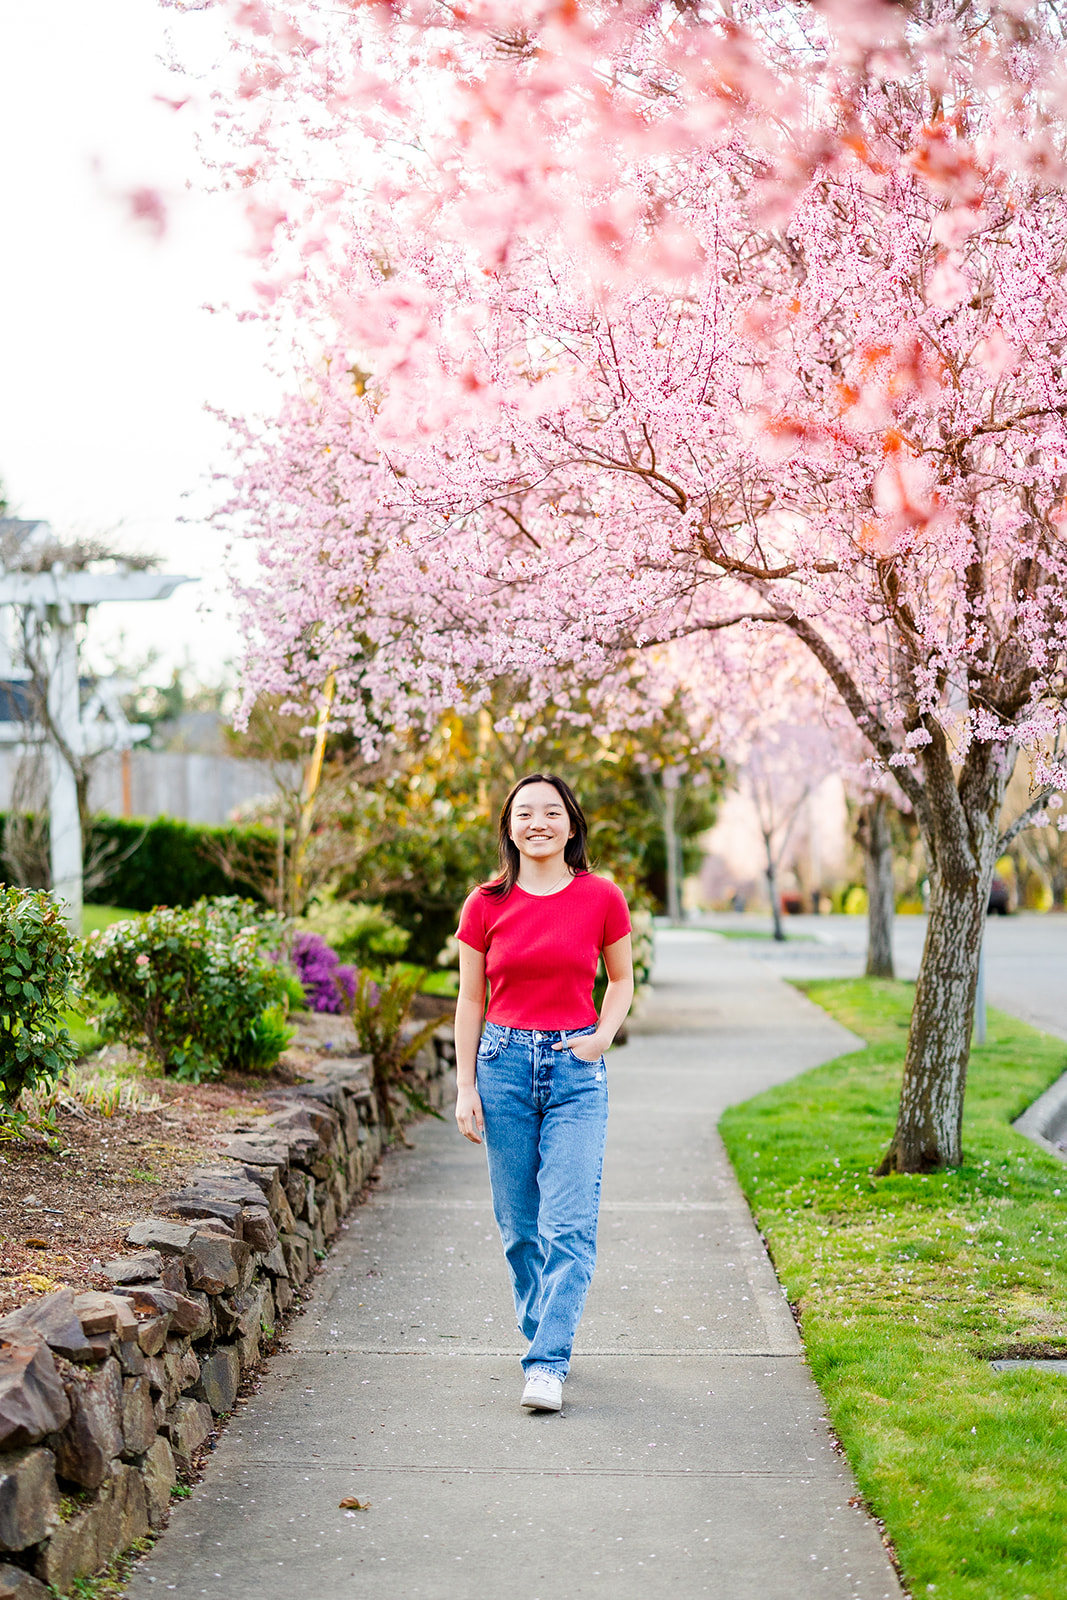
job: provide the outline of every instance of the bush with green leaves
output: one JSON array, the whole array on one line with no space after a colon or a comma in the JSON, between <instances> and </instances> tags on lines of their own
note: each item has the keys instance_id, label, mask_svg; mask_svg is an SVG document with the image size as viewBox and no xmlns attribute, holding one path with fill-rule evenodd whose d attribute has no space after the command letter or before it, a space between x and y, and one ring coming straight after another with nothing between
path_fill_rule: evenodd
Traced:
<instances>
[{"instance_id":1,"label":"bush with green leaves","mask_svg":"<svg viewBox=\"0 0 1067 1600\"><path fill-rule=\"evenodd\" d=\"M361 1049L371 1055L373 1083L381 1124L389 1136L400 1131L394 1090L399 1091L416 1110L439 1117L406 1069L440 1024L439 1016L419 1026L408 1024L409 1011L426 975L424 970L396 964L378 982L366 968L358 973L351 999L347 1005Z\"/></svg>"},{"instance_id":2,"label":"bush with green leaves","mask_svg":"<svg viewBox=\"0 0 1067 1600\"><path fill-rule=\"evenodd\" d=\"M226 1070L269 1071L293 1034L285 1022L288 1006L283 972L270 955L280 938L281 922L262 907L233 897L201 900L189 909L162 908L90 935L82 949L85 985L102 1003L97 1024L105 1036L145 1050L166 1072L190 1082L214 1077Z\"/></svg>"},{"instance_id":3,"label":"bush with green leaves","mask_svg":"<svg viewBox=\"0 0 1067 1600\"><path fill-rule=\"evenodd\" d=\"M411 933L400 925L383 906L337 898L333 889L322 889L310 902L299 924L322 936L342 962L376 966L375 958L402 956L411 939Z\"/></svg>"},{"instance_id":4,"label":"bush with green leaves","mask_svg":"<svg viewBox=\"0 0 1067 1600\"><path fill-rule=\"evenodd\" d=\"M76 942L65 925L58 904L45 891L7 887L0 888L0 1108L13 1112L23 1091L54 1083L77 1056L77 1049L63 1021L63 1011L73 1004Z\"/></svg>"}]
</instances>

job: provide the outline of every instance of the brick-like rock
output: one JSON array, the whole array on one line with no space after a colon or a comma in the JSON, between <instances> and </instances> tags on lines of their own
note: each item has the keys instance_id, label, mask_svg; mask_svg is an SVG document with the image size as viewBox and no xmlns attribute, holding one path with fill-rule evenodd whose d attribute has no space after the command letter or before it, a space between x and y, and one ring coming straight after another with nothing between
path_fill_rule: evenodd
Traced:
<instances>
[{"instance_id":1,"label":"brick-like rock","mask_svg":"<svg viewBox=\"0 0 1067 1600\"><path fill-rule=\"evenodd\" d=\"M19 1333L28 1329L39 1335L52 1350L68 1359L77 1361L92 1359L94 1353L87 1337L88 1330L84 1328L76 1312L75 1294L71 1289L64 1289L29 1302L0 1320L0 1341L17 1341Z\"/></svg>"},{"instance_id":2,"label":"brick-like rock","mask_svg":"<svg viewBox=\"0 0 1067 1600\"><path fill-rule=\"evenodd\" d=\"M189 1225L152 1218L136 1224L127 1232L126 1242L138 1248L156 1250L163 1254L182 1254L193 1236L194 1231Z\"/></svg>"},{"instance_id":3,"label":"brick-like rock","mask_svg":"<svg viewBox=\"0 0 1067 1600\"><path fill-rule=\"evenodd\" d=\"M239 1383L241 1370L238 1351L233 1344L217 1346L201 1364L199 1382L193 1392L195 1397L209 1405L215 1415L229 1413L232 1409Z\"/></svg>"},{"instance_id":4,"label":"brick-like rock","mask_svg":"<svg viewBox=\"0 0 1067 1600\"><path fill-rule=\"evenodd\" d=\"M256 1252L267 1253L276 1245L278 1236L277 1230L266 1206L245 1206L242 1218L242 1237Z\"/></svg>"},{"instance_id":5,"label":"brick-like rock","mask_svg":"<svg viewBox=\"0 0 1067 1600\"><path fill-rule=\"evenodd\" d=\"M292 1231L295 1218L286 1190L279 1184L279 1197L276 1205L272 1206L272 1216L279 1234L283 1231Z\"/></svg>"},{"instance_id":6,"label":"brick-like rock","mask_svg":"<svg viewBox=\"0 0 1067 1600\"><path fill-rule=\"evenodd\" d=\"M187 1293L188 1286L183 1256L177 1255L165 1257L160 1275L160 1280L164 1288L173 1293L183 1295Z\"/></svg>"},{"instance_id":7,"label":"brick-like rock","mask_svg":"<svg viewBox=\"0 0 1067 1600\"><path fill-rule=\"evenodd\" d=\"M181 1191L161 1198L156 1206L158 1210L169 1215L196 1221L203 1219L215 1219L228 1223L236 1234L239 1229L241 1214L241 1205L229 1200L212 1198L193 1191Z\"/></svg>"},{"instance_id":8,"label":"brick-like rock","mask_svg":"<svg viewBox=\"0 0 1067 1600\"><path fill-rule=\"evenodd\" d=\"M259 1265L274 1277L284 1277L289 1275L284 1252L279 1241L269 1253L259 1257Z\"/></svg>"},{"instance_id":9,"label":"brick-like rock","mask_svg":"<svg viewBox=\"0 0 1067 1600\"><path fill-rule=\"evenodd\" d=\"M318 1182L324 1183L328 1179L334 1160L334 1156L320 1145L318 1153L314 1153L309 1156L304 1164L307 1169Z\"/></svg>"},{"instance_id":10,"label":"brick-like rock","mask_svg":"<svg viewBox=\"0 0 1067 1600\"><path fill-rule=\"evenodd\" d=\"M335 1167L330 1176L328 1183L328 1193L332 1198L337 1211L338 1221L348 1209L349 1197L348 1183L344 1164Z\"/></svg>"},{"instance_id":11,"label":"brick-like rock","mask_svg":"<svg viewBox=\"0 0 1067 1600\"><path fill-rule=\"evenodd\" d=\"M288 1278L279 1277L274 1283L274 1297L278 1315L284 1314L291 1307L294 1298L293 1289Z\"/></svg>"},{"instance_id":12,"label":"brick-like rock","mask_svg":"<svg viewBox=\"0 0 1067 1600\"><path fill-rule=\"evenodd\" d=\"M287 1144L274 1135L250 1133L228 1141L224 1153L232 1159L249 1166L259 1166L276 1169L283 1181L289 1170L289 1153Z\"/></svg>"},{"instance_id":13,"label":"brick-like rock","mask_svg":"<svg viewBox=\"0 0 1067 1600\"><path fill-rule=\"evenodd\" d=\"M210 1407L202 1401L189 1397L181 1397L169 1411L162 1430L169 1441L176 1463L180 1470L189 1470L195 1453L209 1436L212 1428L212 1417Z\"/></svg>"},{"instance_id":14,"label":"brick-like rock","mask_svg":"<svg viewBox=\"0 0 1067 1600\"><path fill-rule=\"evenodd\" d=\"M276 1111L256 1119L254 1133L275 1132L280 1136L286 1137L294 1133L310 1135L315 1133L310 1113L312 1108L311 1103L305 1104L294 1103L286 1097L289 1102Z\"/></svg>"},{"instance_id":15,"label":"brick-like rock","mask_svg":"<svg viewBox=\"0 0 1067 1600\"><path fill-rule=\"evenodd\" d=\"M196 1354L190 1349L181 1351L168 1351L162 1358L163 1364L167 1379L165 1394L169 1407L174 1404L179 1395L193 1389L200 1376L200 1363Z\"/></svg>"},{"instance_id":16,"label":"brick-like rock","mask_svg":"<svg viewBox=\"0 0 1067 1600\"><path fill-rule=\"evenodd\" d=\"M190 1241L185 1254L186 1273L191 1287L214 1295L237 1287L240 1275L235 1253L237 1242L214 1237L204 1233L198 1233Z\"/></svg>"},{"instance_id":17,"label":"brick-like rock","mask_svg":"<svg viewBox=\"0 0 1067 1600\"><path fill-rule=\"evenodd\" d=\"M28 1329L19 1334L19 1343L4 1343L0 1348L0 1450L8 1450L33 1443L64 1425L70 1417L70 1405L49 1348L40 1337Z\"/></svg>"},{"instance_id":18,"label":"brick-like rock","mask_svg":"<svg viewBox=\"0 0 1067 1600\"><path fill-rule=\"evenodd\" d=\"M158 1277L162 1271L164 1258L158 1250L147 1250L132 1255L117 1257L105 1263L102 1270L115 1284L135 1284L148 1282Z\"/></svg>"},{"instance_id":19,"label":"brick-like rock","mask_svg":"<svg viewBox=\"0 0 1067 1600\"><path fill-rule=\"evenodd\" d=\"M266 1203L263 1185L245 1174L243 1168L234 1163L196 1168L185 1185L183 1192L192 1192L213 1199L235 1203L242 1206L260 1206ZM268 1190L271 1185L269 1177L265 1180Z\"/></svg>"},{"instance_id":20,"label":"brick-like rock","mask_svg":"<svg viewBox=\"0 0 1067 1600\"><path fill-rule=\"evenodd\" d=\"M55 1474L55 1458L50 1450L38 1446L8 1453L0 1457L0 1550L15 1551L24 1549L45 1539L58 1521L60 1501Z\"/></svg>"},{"instance_id":21,"label":"brick-like rock","mask_svg":"<svg viewBox=\"0 0 1067 1600\"><path fill-rule=\"evenodd\" d=\"M194 1339L201 1339L211 1325L211 1310L204 1296L191 1290L185 1294L174 1294L167 1290L143 1283L131 1283L129 1287L114 1291L129 1300L139 1318L165 1314L169 1324L152 1350L147 1349L146 1339L138 1339L145 1355L155 1355L163 1346L163 1340L170 1329ZM139 1333L145 1326L141 1323Z\"/></svg>"},{"instance_id":22,"label":"brick-like rock","mask_svg":"<svg viewBox=\"0 0 1067 1600\"><path fill-rule=\"evenodd\" d=\"M216 1297L214 1304L216 1329L224 1340L246 1334L259 1324L263 1295L263 1285L255 1285L225 1296Z\"/></svg>"},{"instance_id":23,"label":"brick-like rock","mask_svg":"<svg viewBox=\"0 0 1067 1600\"><path fill-rule=\"evenodd\" d=\"M128 1455L141 1455L149 1449L157 1433L148 1375L123 1378L121 1424L124 1448L124 1453Z\"/></svg>"},{"instance_id":24,"label":"brick-like rock","mask_svg":"<svg viewBox=\"0 0 1067 1600\"><path fill-rule=\"evenodd\" d=\"M91 1336L111 1332L117 1333L120 1340L136 1338L138 1322L135 1312L127 1297L116 1294L87 1291L74 1296L73 1302L74 1310L86 1334Z\"/></svg>"},{"instance_id":25,"label":"brick-like rock","mask_svg":"<svg viewBox=\"0 0 1067 1600\"><path fill-rule=\"evenodd\" d=\"M149 1523L153 1529L159 1528L165 1520L170 1504L170 1491L176 1481L176 1471L173 1453L167 1438L158 1435L146 1454L140 1470L144 1481Z\"/></svg>"},{"instance_id":26,"label":"brick-like rock","mask_svg":"<svg viewBox=\"0 0 1067 1600\"><path fill-rule=\"evenodd\" d=\"M317 1214L314 1226L308 1223L298 1219L294 1232L306 1240L313 1255L325 1253L325 1238L320 1217Z\"/></svg>"},{"instance_id":27,"label":"brick-like rock","mask_svg":"<svg viewBox=\"0 0 1067 1600\"><path fill-rule=\"evenodd\" d=\"M166 1390L168 1381L164 1358L161 1353L145 1358L145 1374L149 1380L151 1388L155 1393L162 1393Z\"/></svg>"},{"instance_id":28,"label":"brick-like rock","mask_svg":"<svg viewBox=\"0 0 1067 1600\"><path fill-rule=\"evenodd\" d=\"M280 1241L284 1252L290 1280L298 1286L303 1284L309 1276L313 1263L309 1242L296 1233L280 1235Z\"/></svg>"},{"instance_id":29,"label":"brick-like rock","mask_svg":"<svg viewBox=\"0 0 1067 1600\"><path fill-rule=\"evenodd\" d=\"M235 1240L238 1236L235 1227L230 1223L220 1218L207 1218L198 1220L197 1229L198 1236Z\"/></svg>"},{"instance_id":30,"label":"brick-like rock","mask_svg":"<svg viewBox=\"0 0 1067 1600\"><path fill-rule=\"evenodd\" d=\"M346 1091L342 1082L337 1081L337 1068L342 1066L346 1058L341 1058L338 1062L330 1061L330 1082L321 1084L301 1084L292 1091L301 1103L314 1102L328 1107L343 1117L346 1099Z\"/></svg>"},{"instance_id":31,"label":"brick-like rock","mask_svg":"<svg viewBox=\"0 0 1067 1600\"><path fill-rule=\"evenodd\" d=\"M255 1368L259 1361L262 1333L258 1324L246 1334L240 1335L236 1341L236 1348L240 1369L243 1375Z\"/></svg>"},{"instance_id":32,"label":"brick-like rock","mask_svg":"<svg viewBox=\"0 0 1067 1600\"><path fill-rule=\"evenodd\" d=\"M331 1193L327 1193L323 1204L320 1210L321 1228L326 1239L330 1239L336 1233L338 1225L337 1209Z\"/></svg>"},{"instance_id":33,"label":"brick-like rock","mask_svg":"<svg viewBox=\"0 0 1067 1600\"><path fill-rule=\"evenodd\" d=\"M71 1419L56 1438L56 1465L61 1476L90 1489L99 1487L109 1475L112 1460L119 1455L123 1447L121 1423L122 1413L122 1375L118 1361L112 1358L92 1372L68 1366L64 1374L64 1384L71 1407Z\"/></svg>"},{"instance_id":34,"label":"brick-like rock","mask_svg":"<svg viewBox=\"0 0 1067 1600\"><path fill-rule=\"evenodd\" d=\"M242 1241L237 1246L238 1255L237 1259L239 1271L238 1289L243 1290L249 1287L255 1279L258 1261L258 1254L248 1245Z\"/></svg>"},{"instance_id":35,"label":"brick-like rock","mask_svg":"<svg viewBox=\"0 0 1067 1600\"><path fill-rule=\"evenodd\" d=\"M260 1323L263 1338L268 1342L274 1340L276 1325L276 1309L275 1294L269 1282L265 1282L262 1286L263 1297L261 1306Z\"/></svg>"},{"instance_id":36,"label":"brick-like rock","mask_svg":"<svg viewBox=\"0 0 1067 1600\"><path fill-rule=\"evenodd\" d=\"M169 1330L170 1318L169 1314L158 1314L145 1317L139 1324L138 1333L138 1345L146 1358L157 1354L163 1347Z\"/></svg>"},{"instance_id":37,"label":"brick-like rock","mask_svg":"<svg viewBox=\"0 0 1067 1600\"><path fill-rule=\"evenodd\" d=\"M115 1351L125 1376L141 1376L145 1371L146 1358L140 1347L139 1343L135 1340L119 1342Z\"/></svg>"},{"instance_id":38,"label":"brick-like rock","mask_svg":"<svg viewBox=\"0 0 1067 1600\"><path fill-rule=\"evenodd\" d=\"M212 1324L212 1309L211 1302L206 1294L197 1290L189 1289L187 1294L176 1296L176 1307L171 1319L171 1329L194 1340L202 1338L210 1331Z\"/></svg>"},{"instance_id":39,"label":"brick-like rock","mask_svg":"<svg viewBox=\"0 0 1067 1600\"><path fill-rule=\"evenodd\" d=\"M275 1215L281 1197L284 1192L277 1169L270 1167L258 1167L244 1163L233 1163L234 1167L251 1183L256 1185L261 1190L262 1202L266 1204L272 1215Z\"/></svg>"},{"instance_id":40,"label":"brick-like rock","mask_svg":"<svg viewBox=\"0 0 1067 1600\"><path fill-rule=\"evenodd\" d=\"M310 1179L306 1173L297 1169L292 1169L285 1186L287 1197L294 1219L305 1217L309 1208L314 1209L314 1180ZM285 1231L294 1231L291 1227Z\"/></svg>"},{"instance_id":41,"label":"brick-like rock","mask_svg":"<svg viewBox=\"0 0 1067 1600\"><path fill-rule=\"evenodd\" d=\"M95 1573L148 1532L149 1524L145 1483L136 1468L119 1462L102 1489L97 1500L83 1511L58 1527L37 1558L37 1575L58 1593L67 1594L77 1577Z\"/></svg>"},{"instance_id":42,"label":"brick-like rock","mask_svg":"<svg viewBox=\"0 0 1067 1600\"><path fill-rule=\"evenodd\" d=\"M48 1588L25 1569L12 1566L6 1563L0 1563L0 1600L50 1600L50 1592Z\"/></svg>"},{"instance_id":43,"label":"brick-like rock","mask_svg":"<svg viewBox=\"0 0 1067 1600\"><path fill-rule=\"evenodd\" d=\"M144 1337L146 1322L139 1323L139 1341L145 1354L155 1354L161 1348L170 1330L189 1337L198 1338L208 1331L211 1325L210 1308L205 1296L195 1291L179 1294L147 1286L132 1286L115 1291L130 1299L138 1316L151 1320L153 1315L166 1316L161 1336L156 1332L150 1340Z\"/></svg>"}]
</instances>

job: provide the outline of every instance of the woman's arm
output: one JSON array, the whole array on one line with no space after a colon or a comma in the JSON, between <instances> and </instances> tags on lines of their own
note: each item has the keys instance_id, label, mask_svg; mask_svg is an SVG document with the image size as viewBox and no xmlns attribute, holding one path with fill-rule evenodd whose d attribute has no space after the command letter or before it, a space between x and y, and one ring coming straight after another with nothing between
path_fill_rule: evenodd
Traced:
<instances>
[{"instance_id":1,"label":"woman's arm","mask_svg":"<svg viewBox=\"0 0 1067 1600\"><path fill-rule=\"evenodd\" d=\"M573 1053L583 1060L594 1061L610 1047L630 1008L634 991L631 937L628 933L625 937L604 948L603 955L608 981L597 1028L593 1034L579 1036L570 1047Z\"/></svg>"},{"instance_id":2,"label":"woman's arm","mask_svg":"<svg viewBox=\"0 0 1067 1600\"><path fill-rule=\"evenodd\" d=\"M456 1119L460 1130L468 1140L480 1145L483 1126L482 1108L476 1085L476 1062L478 1045L482 1029L485 1001L485 954L460 941L459 945L460 965L460 985L454 1025L457 1069L457 1090Z\"/></svg>"}]
</instances>

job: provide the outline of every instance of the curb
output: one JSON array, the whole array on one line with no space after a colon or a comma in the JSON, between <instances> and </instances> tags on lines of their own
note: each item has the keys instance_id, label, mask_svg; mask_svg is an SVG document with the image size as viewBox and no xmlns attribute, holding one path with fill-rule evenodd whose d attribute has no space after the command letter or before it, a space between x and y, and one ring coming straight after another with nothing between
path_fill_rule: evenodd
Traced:
<instances>
[{"instance_id":1,"label":"curb","mask_svg":"<svg viewBox=\"0 0 1067 1600\"><path fill-rule=\"evenodd\" d=\"M1067 1139L1067 1072L1058 1079L1012 1123L1014 1129L1063 1162L1067 1162L1067 1150L1063 1147Z\"/></svg>"}]
</instances>

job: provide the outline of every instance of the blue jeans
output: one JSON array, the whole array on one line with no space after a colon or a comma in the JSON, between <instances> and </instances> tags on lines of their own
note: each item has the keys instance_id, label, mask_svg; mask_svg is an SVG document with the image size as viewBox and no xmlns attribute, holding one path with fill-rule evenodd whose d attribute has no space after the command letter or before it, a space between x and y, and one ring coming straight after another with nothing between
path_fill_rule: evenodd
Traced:
<instances>
[{"instance_id":1,"label":"blue jeans","mask_svg":"<svg viewBox=\"0 0 1067 1600\"><path fill-rule=\"evenodd\" d=\"M565 1378L596 1259L596 1237L608 1104L605 1058L586 1063L567 1049L566 1041L595 1031L593 1026L566 1032L522 1030L486 1023L477 1056L477 1087L481 1099L494 1211L510 1273L519 1328L530 1347L521 1364L527 1376L538 1370ZM566 1045L560 1052L552 1048L560 1040Z\"/></svg>"}]
</instances>

